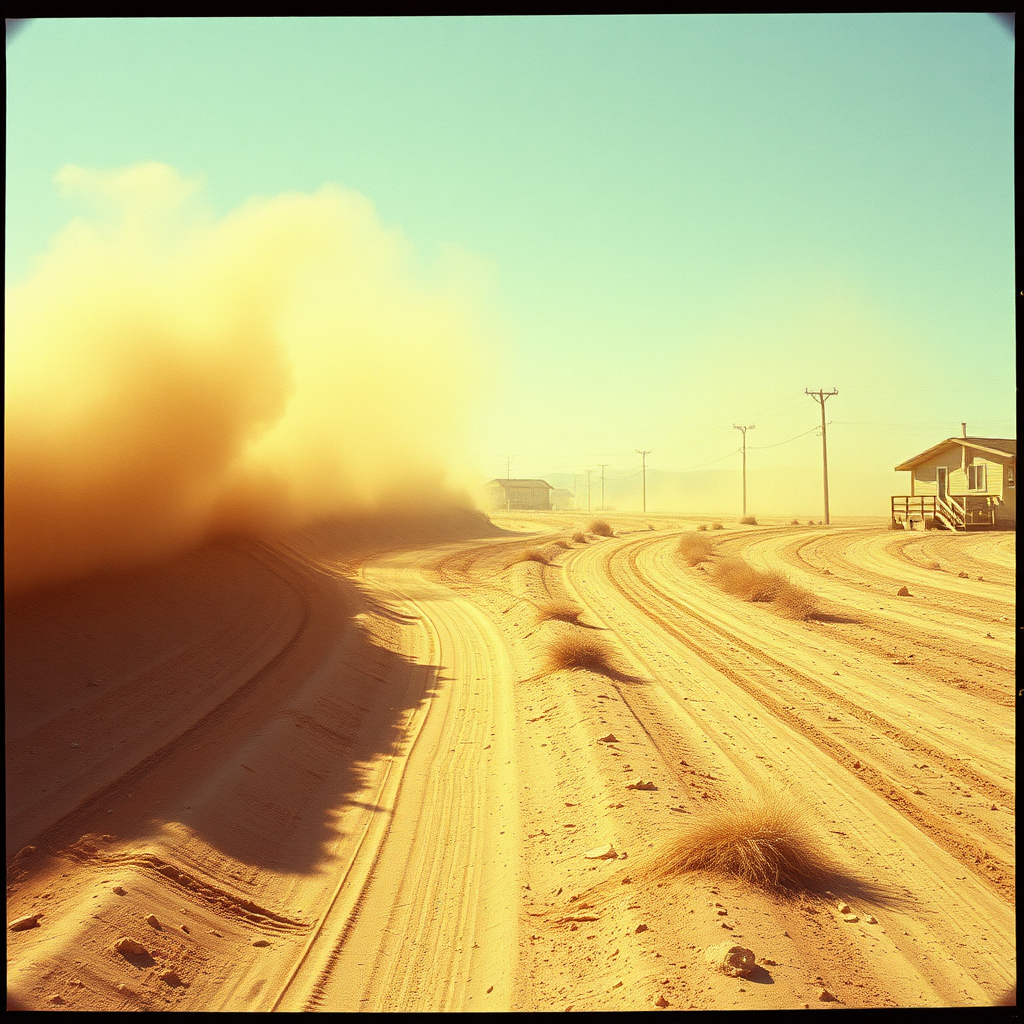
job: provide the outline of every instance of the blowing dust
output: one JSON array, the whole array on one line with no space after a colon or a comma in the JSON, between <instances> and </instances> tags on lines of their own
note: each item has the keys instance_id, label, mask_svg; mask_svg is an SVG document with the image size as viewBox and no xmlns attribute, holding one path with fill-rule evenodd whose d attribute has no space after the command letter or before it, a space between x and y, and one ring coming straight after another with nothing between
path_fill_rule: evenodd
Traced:
<instances>
[{"instance_id":1,"label":"blowing dust","mask_svg":"<svg viewBox=\"0 0 1024 1024\"><path fill-rule=\"evenodd\" d=\"M321 519L399 507L436 510L469 505L458 475L464 422L481 380L480 354L486 347L480 267L469 255L449 252L426 274L402 234L384 228L365 197L336 187L250 200L223 218L213 217L201 199L201 184L164 165L145 164L110 173L67 167L56 177L59 187L89 208L59 234L25 280L6 290L5 594L103 571L141 566L227 534L276 535Z\"/></svg>"}]
</instances>

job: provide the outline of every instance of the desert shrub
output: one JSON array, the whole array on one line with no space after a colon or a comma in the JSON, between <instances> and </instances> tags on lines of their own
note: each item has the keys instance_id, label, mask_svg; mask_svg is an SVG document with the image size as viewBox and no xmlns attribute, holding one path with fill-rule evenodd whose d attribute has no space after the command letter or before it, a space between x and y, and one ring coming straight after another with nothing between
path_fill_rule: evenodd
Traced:
<instances>
[{"instance_id":1,"label":"desert shrub","mask_svg":"<svg viewBox=\"0 0 1024 1024\"><path fill-rule=\"evenodd\" d=\"M601 638L579 632L561 632L547 641L544 653L545 664L547 671L555 671L561 669L584 669L607 675L613 675L615 671L611 659L611 648Z\"/></svg>"},{"instance_id":2,"label":"desert shrub","mask_svg":"<svg viewBox=\"0 0 1024 1024\"><path fill-rule=\"evenodd\" d=\"M815 525L815 521L813 520L809 520L807 525L809 526L813 526Z\"/></svg>"},{"instance_id":3,"label":"desert shrub","mask_svg":"<svg viewBox=\"0 0 1024 1024\"><path fill-rule=\"evenodd\" d=\"M565 549L569 549L571 545L570 545L569 541L563 538L559 538L552 543L556 546Z\"/></svg>"},{"instance_id":4,"label":"desert shrub","mask_svg":"<svg viewBox=\"0 0 1024 1024\"><path fill-rule=\"evenodd\" d=\"M589 532L600 536L611 537L615 535L611 527L606 521L600 519L596 519L591 521L588 528Z\"/></svg>"},{"instance_id":5,"label":"desert shrub","mask_svg":"<svg viewBox=\"0 0 1024 1024\"><path fill-rule=\"evenodd\" d=\"M713 547L711 539L694 533L684 533L680 538L676 549L686 563L690 565L696 565L701 562L707 561L711 558Z\"/></svg>"},{"instance_id":6,"label":"desert shrub","mask_svg":"<svg viewBox=\"0 0 1024 1024\"><path fill-rule=\"evenodd\" d=\"M587 539L585 533L582 531L576 531L572 537L572 541L576 543L587 543Z\"/></svg>"},{"instance_id":7,"label":"desert shrub","mask_svg":"<svg viewBox=\"0 0 1024 1024\"><path fill-rule=\"evenodd\" d=\"M740 518L739 523L745 525L757 525L756 517L752 516L744 516Z\"/></svg>"},{"instance_id":8,"label":"desert shrub","mask_svg":"<svg viewBox=\"0 0 1024 1024\"><path fill-rule=\"evenodd\" d=\"M549 620L555 620L573 623L577 623L582 611L580 606L571 601L558 599L553 599L540 602L536 606L538 622Z\"/></svg>"},{"instance_id":9,"label":"desert shrub","mask_svg":"<svg viewBox=\"0 0 1024 1024\"><path fill-rule=\"evenodd\" d=\"M513 564L517 562L533 561L545 564L549 564L549 559L545 553L538 548L530 547L519 553L513 560Z\"/></svg>"},{"instance_id":10,"label":"desert shrub","mask_svg":"<svg viewBox=\"0 0 1024 1024\"><path fill-rule=\"evenodd\" d=\"M720 530L724 528L722 523L716 521L711 524L711 530Z\"/></svg>"},{"instance_id":11,"label":"desert shrub","mask_svg":"<svg viewBox=\"0 0 1024 1024\"><path fill-rule=\"evenodd\" d=\"M794 518L795 519L791 520L791 524L790 525L798 526L800 521Z\"/></svg>"},{"instance_id":12,"label":"desert shrub","mask_svg":"<svg viewBox=\"0 0 1024 1024\"><path fill-rule=\"evenodd\" d=\"M750 799L702 814L679 836L670 841L655 857L651 867L655 876L667 877L694 871L703 871L734 876L767 890L819 891L833 882L841 870L829 853L826 843L812 831L795 799L789 795L764 788Z\"/></svg>"},{"instance_id":13,"label":"desert shrub","mask_svg":"<svg viewBox=\"0 0 1024 1024\"><path fill-rule=\"evenodd\" d=\"M783 573L776 571L763 571L755 569L740 558L729 558L718 562L715 567L714 581L724 591L745 600L755 602L772 602L782 613L794 618L808 618L817 611L814 595L803 588L791 583Z\"/></svg>"},{"instance_id":14,"label":"desert shrub","mask_svg":"<svg viewBox=\"0 0 1024 1024\"><path fill-rule=\"evenodd\" d=\"M696 530L699 531L707 531L708 527L707 524L701 524L697 525Z\"/></svg>"}]
</instances>

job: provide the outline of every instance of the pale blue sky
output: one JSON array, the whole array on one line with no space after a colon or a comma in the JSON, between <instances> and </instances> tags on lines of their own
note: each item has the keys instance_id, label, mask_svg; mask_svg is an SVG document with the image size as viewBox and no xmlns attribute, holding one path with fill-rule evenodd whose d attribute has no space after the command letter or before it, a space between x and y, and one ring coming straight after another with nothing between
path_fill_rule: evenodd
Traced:
<instances>
[{"instance_id":1,"label":"pale blue sky","mask_svg":"<svg viewBox=\"0 0 1024 1024\"><path fill-rule=\"evenodd\" d=\"M820 468L819 409L804 388L840 389L828 403L830 464L839 493L856 493L858 473L882 472L968 423L971 433L1015 437L1013 138L1013 38L1002 24L983 13L902 15L656 16L514 18L37 20L8 44L6 281L17 283L74 211L51 181L64 164L107 169L155 159L207 181L207 196L222 215L250 197L337 183L365 194L386 226L402 230L428 265L446 245L477 253L493 276L493 305L504 339L472 439L482 476L503 475L510 454L514 476L583 471L602 462L632 472L646 448L652 468L739 467L737 423L751 423L749 465Z\"/></svg>"}]
</instances>

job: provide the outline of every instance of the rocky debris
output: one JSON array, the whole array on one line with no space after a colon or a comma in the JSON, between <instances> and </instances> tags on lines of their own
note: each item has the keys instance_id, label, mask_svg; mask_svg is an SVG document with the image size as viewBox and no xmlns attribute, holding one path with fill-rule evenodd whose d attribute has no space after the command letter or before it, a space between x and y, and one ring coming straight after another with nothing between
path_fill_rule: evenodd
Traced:
<instances>
[{"instance_id":1,"label":"rocky debris","mask_svg":"<svg viewBox=\"0 0 1024 1024\"><path fill-rule=\"evenodd\" d=\"M714 968L731 977L740 977L750 975L755 968L755 955L752 950L736 944L725 942L705 949L705 958Z\"/></svg>"},{"instance_id":2,"label":"rocky debris","mask_svg":"<svg viewBox=\"0 0 1024 1024\"><path fill-rule=\"evenodd\" d=\"M969 578L969 574L963 571L962 571L958 573L958 577L961 578Z\"/></svg>"},{"instance_id":3,"label":"rocky debris","mask_svg":"<svg viewBox=\"0 0 1024 1024\"><path fill-rule=\"evenodd\" d=\"M842 915L843 922L852 923L857 923L860 919L858 915L854 913L847 913Z\"/></svg>"},{"instance_id":4,"label":"rocky debris","mask_svg":"<svg viewBox=\"0 0 1024 1024\"><path fill-rule=\"evenodd\" d=\"M639 934L648 931L649 927L644 923L640 923L634 930L634 934Z\"/></svg>"},{"instance_id":5,"label":"rocky debris","mask_svg":"<svg viewBox=\"0 0 1024 1024\"><path fill-rule=\"evenodd\" d=\"M183 981L178 974L173 968L168 968L158 974L159 979L174 987L185 985Z\"/></svg>"},{"instance_id":6,"label":"rocky debris","mask_svg":"<svg viewBox=\"0 0 1024 1024\"><path fill-rule=\"evenodd\" d=\"M39 920L43 914L40 912L20 917L9 923L9 931L21 931L31 929L39 926Z\"/></svg>"},{"instance_id":7,"label":"rocky debris","mask_svg":"<svg viewBox=\"0 0 1024 1024\"><path fill-rule=\"evenodd\" d=\"M837 997L826 988L822 987L819 992L818 1000L822 1002L828 1002L837 1001Z\"/></svg>"},{"instance_id":8,"label":"rocky debris","mask_svg":"<svg viewBox=\"0 0 1024 1024\"><path fill-rule=\"evenodd\" d=\"M612 844L608 844L588 851L583 855L585 859L598 859L602 860L609 859L615 859L619 856Z\"/></svg>"},{"instance_id":9,"label":"rocky debris","mask_svg":"<svg viewBox=\"0 0 1024 1024\"><path fill-rule=\"evenodd\" d=\"M899 588L897 592L897 596L906 597L912 596L910 593L908 588L904 585Z\"/></svg>"},{"instance_id":10,"label":"rocky debris","mask_svg":"<svg viewBox=\"0 0 1024 1024\"><path fill-rule=\"evenodd\" d=\"M851 908L849 904L840 900L837 904L837 909L840 914L846 914L851 912Z\"/></svg>"},{"instance_id":11,"label":"rocky debris","mask_svg":"<svg viewBox=\"0 0 1024 1024\"><path fill-rule=\"evenodd\" d=\"M653 1005L660 1007L667 1007L669 1004L663 993L659 993L653 1001Z\"/></svg>"},{"instance_id":12,"label":"rocky debris","mask_svg":"<svg viewBox=\"0 0 1024 1024\"><path fill-rule=\"evenodd\" d=\"M154 914L150 914L146 916L145 920L147 924L156 929L162 929L159 921Z\"/></svg>"},{"instance_id":13,"label":"rocky debris","mask_svg":"<svg viewBox=\"0 0 1024 1024\"><path fill-rule=\"evenodd\" d=\"M634 783L627 784L626 788L632 790L657 790L658 787L653 782L647 781L638 781Z\"/></svg>"},{"instance_id":14,"label":"rocky debris","mask_svg":"<svg viewBox=\"0 0 1024 1024\"><path fill-rule=\"evenodd\" d=\"M114 951L126 956L134 956L149 955L149 950L140 943L128 937L122 937L116 941L112 947Z\"/></svg>"},{"instance_id":15,"label":"rocky debris","mask_svg":"<svg viewBox=\"0 0 1024 1024\"><path fill-rule=\"evenodd\" d=\"M615 735L611 733L607 735L599 738L597 742L608 743L617 743L619 742Z\"/></svg>"},{"instance_id":16,"label":"rocky debris","mask_svg":"<svg viewBox=\"0 0 1024 1024\"><path fill-rule=\"evenodd\" d=\"M872 915L866 915L864 918L865 923L870 924L877 924L877 919Z\"/></svg>"},{"instance_id":17,"label":"rocky debris","mask_svg":"<svg viewBox=\"0 0 1024 1024\"><path fill-rule=\"evenodd\" d=\"M117 895L122 896L126 895L127 893L125 889L119 885L113 887L112 892Z\"/></svg>"},{"instance_id":18,"label":"rocky debris","mask_svg":"<svg viewBox=\"0 0 1024 1024\"><path fill-rule=\"evenodd\" d=\"M251 944L255 947L266 947L270 945L270 943L267 939L259 938L253 940Z\"/></svg>"},{"instance_id":19,"label":"rocky debris","mask_svg":"<svg viewBox=\"0 0 1024 1024\"><path fill-rule=\"evenodd\" d=\"M53 1005L64 1005L65 1001L60 994L53 994L48 997L47 1002Z\"/></svg>"}]
</instances>

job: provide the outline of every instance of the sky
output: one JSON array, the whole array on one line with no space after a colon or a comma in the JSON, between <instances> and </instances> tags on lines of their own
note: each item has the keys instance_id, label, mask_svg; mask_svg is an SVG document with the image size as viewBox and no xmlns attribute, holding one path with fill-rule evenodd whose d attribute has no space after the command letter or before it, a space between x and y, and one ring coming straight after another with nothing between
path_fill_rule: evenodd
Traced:
<instances>
[{"instance_id":1,"label":"sky","mask_svg":"<svg viewBox=\"0 0 1024 1024\"><path fill-rule=\"evenodd\" d=\"M27 295L77 225L123 239L134 209L162 209L159 229L140 213L149 234L221 232L247 209L280 210L290 195L312 219L323 202L339 224L357 207L366 247L394 246L398 262L367 291L387 307L397 287L409 309L442 295L459 328L429 332L415 358L381 349L376 373L405 375L400 393L429 420L438 402L458 410L458 422L413 439L434 459L455 462L454 477L478 482L504 475L586 481L586 470L620 480L617 508L640 507L641 450L653 485L650 509L692 511L667 482L673 473L722 471L737 505L745 424L750 511L821 515L821 406L806 390L837 391L826 403L831 515L887 515L889 494L908 490L894 465L967 426L971 435L1016 437L1012 33L986 14L844 14L397 18L37 19L19 30L7 47L6 292ZM352 332L331 344L379 345ZM10 330L7 350L32 343Z\"/></svg>"}]
</instances>

